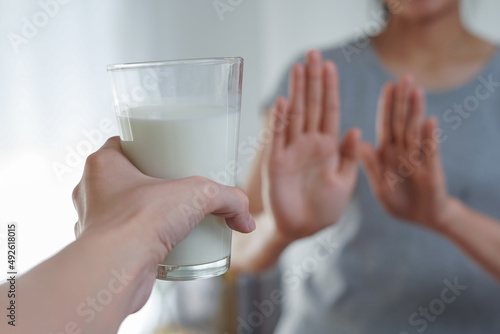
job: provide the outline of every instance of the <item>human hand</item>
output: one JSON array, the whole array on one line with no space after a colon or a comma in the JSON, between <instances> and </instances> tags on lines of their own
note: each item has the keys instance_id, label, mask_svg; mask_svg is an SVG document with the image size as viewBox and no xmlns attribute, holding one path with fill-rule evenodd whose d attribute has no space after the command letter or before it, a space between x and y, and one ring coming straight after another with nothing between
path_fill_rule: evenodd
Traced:
<instances>
[{"instance_id":1,"label":"human hand","mask_svg":"<svg viewBox=\"0 0 500 334\"><path fill-rule=\"evenodd\" d=\"M153 178L145 175L135 168L122 152L119 137L109 139L103 147L87 159L83 177L73 192L73 197L79 219L75 227L75 236L83 238L88 235L102 235L109 236L107 242L113 251L109 256L120 257L115 260L134 265L138 276L138 296L134 297L135 304L131 306L130 312L138 310L148 299L154 282L157 266L172 248L188 235L191 230L209 213L225 218L229 227L240 232L249 233L255 228L255 224L248 210L248 199L242 190L221 185L201 177L193 177L177 180L165 180ZM180 210L181 206L190 208L188 216L185 210ZM195 194L197 198L196 204L194 200Z\"/></svg>"},{"instance_id":2,"label":"human hand","mask_svg":"<svg viewBox=\"0 0 500 334\"><path fill-rule=\"evenodd\" d=\"M451 209L451 200L446 188L445 179L440 159L439 146L434 134L437 128L437 121L435 117L431 117L424 120L425 108L424 94L422 89L413 86L413 79L409 76L402 76L398 84L389 83L384 86L379 100L377 129L378 135L378 148L376 149L369 143L362 143L361 155L364 167L370 183L372 190L384 208L392 215L398 218L416 223L439 231L444 220Z\"/></svg>"},{"instance_id":3,"label":"human hand","mask_svg":"<svg viewBox=\"0 0 500 334\"><path fill-rule=\"evenodd\" d=\"M339 131L340 106L337 74L335 66L331 61L323 62L319 51L312 51L307 54L307 65L297 64L292 69L288 104L284 98L277 99L272 122L275 128L273 139L265 166L267 170L263 196L268 210L272 212L276 226L276 233L284 240L290 241L311 235L337 221L351 197L357 179L357 158L361 131L354 129L350 130L341 143Z\"/></svg>"}]
</instances>

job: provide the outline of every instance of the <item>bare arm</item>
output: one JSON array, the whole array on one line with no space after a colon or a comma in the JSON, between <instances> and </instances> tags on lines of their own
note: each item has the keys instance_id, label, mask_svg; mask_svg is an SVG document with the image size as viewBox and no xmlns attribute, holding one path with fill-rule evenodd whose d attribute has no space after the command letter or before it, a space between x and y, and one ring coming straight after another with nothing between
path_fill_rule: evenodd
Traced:
<instances>
[{"instance_id":1,"label":"bare arm","mask_svg":"<svg viewBox=\"0 0 500 334\"><path fill-rule=\"evenodd\" d=\"M381 204L391 215L427 228L446 237L500 281L500 222L475 211L448 194L442 166L438 140L433 136L438 123L434 117L424 119L425 111L425 103L423 90L414 86L411 76L403 76L398 84L389 83L383 88L379 105L378 140L377 150L369 142L362 145L362 158L373 191ZM409 175L402 175L398 169L400 156L412 162L413 172Z\"/></svg>"},{"instance_id":2,"label":"bare arm","mask_svg":"<svg viewBox=\"0 0 500 334\"><path fill-rule=\"evenodd\" d=\"M448 216L440 223L440 232L461 249L500 282L500 221L484 215L468 207L457 199L450 199L449 212Z\"/></svg>"},{"instance_id":3,"label":"bare arm","mask_svg":"<svg viewBox=\"0 0 500 334\"><path fill-rule=\"evenodd\" d=\"M135 168L122 153L119 140L115 137L110 139L100 150L87 159L83 179L74 191L74 201L80 218L74 229L78 239L56 255L19 278L16 289L17 317L15 327L8 324L5 317L0 323L0 333L9 333L16 329L20 333L116 333L125 316L140 309L149 297L155 280L157 264L209 213L223 217L231 228L246 233L254 229L255 224L248 211L248 201L243 192L235 188L223 186L202 177L193 177L180 180L164 180L148 177ZM193 204L193 198L206 191L207 187L217 191L217 196L207 196L201 208ZM3 284L0 288L0 299L4 305L10 285ZM181 209L189 206L191 214L186 216Z\"/></svg>"},{"instance_id":4,"label":"bare arm","mask_svg":"<svg viewBox=\"0 0 500 334\"><path fill-rule=\"evenodd\" d=\"M232 272L258 272L273 266L276 263L284 249L288 246L291 241L280 237L277 233L273 216L269 212L264 210L263 197L262 199L263 179L262 174L265 161L265 156L269 149L269 144L265 145L260 149L259 153L254 162L245 185L245 190L249 199L249 206L250 212L254 217L258 228L250 235L245 235L238 233L233 233L231 268ZM267 109L265 119L265 127L269 128L271 123L272 109Z\"/></svg>"},{"instance_id":5,"label":"bare arm","mask_svg":"<svg viewBox=\"0 0 500 334\"><path fill-rule=\"evenodd\" d=\"M333 62L322 62L321 55L318 51L310 51L307 56L307 64L296 64L292 70L288 102L283 98L277 99L269 124L273 137L272 141L263 151L252 173L247 187L254 214L263 210L257 218L257 228L253 236L242 238L236 234L234 240L233 269L244 271L260 271L272 266L289 243L295 240L312 235L320 230L337 222L350 199L356 182L357 172L357 155L360 138L359 130L351 129L341 141L339 127L340 107L337 72Z\"/></svg>"},{"instance_id":6,"label":"bare arm","mask_svg":"<svg viewBox=\"0 0 500 334\"><path fill-rule=\"evenodd\" d=\"M265 151L269 148L263 143L256 158L253 163L244 187L244 191L245 190L249 199L249 209L252 215L257 215L263 212L264 209L262 197L262 167L263 169ZM265 128L269 128L272 111L272 109L268 109L265 116L264 125Z\"/></svg>"},{"instance_id":7,"label":"bare arm","mask_svg":"<svg viewBox=\"0 0 500 334\"><path fill-rule=\"evenodd\" d=\"M262 211L259 215L254 215L257 228L251 235L245 235L238 233L233 233L232 251L231 260L231 271L236 273L241 272L259 272L267 269L275 265L283 251L293 240L282 238L276 231L275 223L272 216Z\"/></svg>"},{"instance_id":8,"label":"bare arm","mask_svg":"<svg viewBox=\"0 0 500 334\"><path fill-rule=\"evenodd\" d=\"M126 236L116 229L114 235L106 233L85 236L68 246L56 255L20 277L16 283L16 316L15 327L8 325L6 319L2 319L0 326L1 333L116 333L120 324L127 315L135 311L133 307L137 304L135 291L140 287L139 281L146 279L149 268L140 268L130 261L124 261L124 249L117 247L110 252L109 243L119 246L121 242L118 238ZM6 297L9 286L5 284L0 287L2 299Z\"/></svg>"}]
</instances>

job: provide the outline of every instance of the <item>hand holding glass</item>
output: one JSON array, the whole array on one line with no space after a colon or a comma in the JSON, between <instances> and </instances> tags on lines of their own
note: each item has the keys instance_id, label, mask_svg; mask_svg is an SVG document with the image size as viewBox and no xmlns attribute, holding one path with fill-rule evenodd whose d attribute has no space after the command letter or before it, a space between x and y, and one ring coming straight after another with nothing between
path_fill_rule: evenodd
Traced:
<instances>
[{"instance_id":1,"label":"hand holding glass","mask_svg":"<svg viewBox=\"0 0 500 334\"><path fill-rule=\"evenodd\" d=\"M175 179L199 175L226 185L235 186L236 173L243 62L243 58L214 58L114 65L107 66L110 75L123 150L132 163L145 174L156 178ZM227 271L230 263L231 233L223 218L209 215L180 243L172 250L158 267L156 279L171 280L186 280L212 277L220 275Z\"/></svg>"}]
</instances>

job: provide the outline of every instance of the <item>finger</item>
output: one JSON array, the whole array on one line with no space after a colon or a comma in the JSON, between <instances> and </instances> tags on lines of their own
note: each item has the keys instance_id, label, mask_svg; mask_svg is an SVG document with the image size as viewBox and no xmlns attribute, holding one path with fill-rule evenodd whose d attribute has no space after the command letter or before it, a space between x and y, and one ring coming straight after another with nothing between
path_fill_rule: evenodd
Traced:
<instances>
[{"instance_id":1,"label":"finger","mask_svg":"<svg viewBox=\"0 0 500 334\"><path fill-rule=\"evenodd\" d=\"M273 134L272 143L272 153L276 153L280 151L285 147L287 139L286 137L287 129L290 123L287 119L286 112L286 98L280 97L276 100L275 107L273 113L273 117L271 121L271 129Z\"/></svg>"},{"instance_id":2,"label":"finger","mask_svg":"<svg viewBox=\"0 0 500 334\"><path fill-rule=\"evenodd\" d=\"M378 106L377 121L377 129L378 145L382 147L389 145L394 142L394 138L392 129L392 125L394 112L394 102L396 90L396 86L392 82L384 85L380 95Z\"/></svg>"},{"instance_id":3,"label":"finger","mask_svg":"<svg viewBox=\"0 0 500 334\"><path fill-rule=\"evenodd\" d=\"M346 134L344 139L341 144L340 151L340 159L339 170L341 174L348 175L357 172L357 168L359 153L359 149L361 136L361 132L358 128L354 128L349 130Z\"/></svg>"},{"instance_id":4,"label":"finger","mask_svg":"<svg viewBox=\"0 0 500 334\"><path fill-rule=\"evenodd\" d=\"M293 68L289 88L289 100L290 102L288 106L287 114L290 120L290 125L288 128L287 140L291 142L300 134L304 131L305 95L305 69L303 64L296 64Z\"/></svg>"},{"instance_id":5,"label":"finger","mask_svg":"<svg viewBox=\"0 0 500 334\"><path fill-rule=\"evenodd\" d=\"M306 92L307 90L306 103L307 110L306 125L306 131L311 132L318 131L321 119L321 114L323 90L322 69L322 57L320 51L313 50L308 53L306 57L307 65L307 85Z\"/></svg>"},{"instance_id":6,"label":"finger","mask_svg":"<svg viewBox=\"0 0 500 334\"><path fill-rule=\"evenodd\" d=\"M110 137L103 145L100 149L108 148L122 152L121 142L120 141L120 137L116 136L112 137Z\"/></svg>"},{"instance_id":7,"label":"finger","mask_svg":"<svg viewBox=\"0 0 500 334\"><path fill-rule=\"evenodd\" d=\"M420 148L420 140L422 121L423 116L425 113L425 108L424 95L422 89L416 88L412 90L410 98L410 108L408 113L409 115L407 121L406 129L405 134L405 146L410 152L416 150Z\"/></svg>"},{"instance_id":8,"label":"finger","mask_svg":"<svg viewBox=\"0 0 500 334\"><path fill-rule=\"evenodd\" d=\"M437 119L434 117L429 117L425 122L422 129L422 140L421 147L424 163L424 165L430 168L441 168L441 164L439 148L438 139L434 136L437 129Z\"/></svg>"},{"instance_id":9,"label":"finger","mask_svg":"<svg viewBox=\"0 0 500 334\"><path fill-rule=\"evenodd\" d=\"M97 175L105 179L108 174L116 174L115 170L108 168L112 165L117 170L119 170L124 173L126 168L130 173L132 170L137 171L139 170L132 164L123 151L121 145L120 138L116 136L108 139L100 149L88 156L86 161L83 180L92 175L96 176Z\"/></svg>"},{"instance_id":10,"label":"finger","mask_svg":"<svg viewBox=\"0 0 500 334\"><path fill-rule=\"evenodd\" d=\"M326 61L323 67L323 83L324 87L323 92L323 109L322 132L330 134L337 140L339 138L340 118L340 104L339 89L337 69L334 63L330 61Z\"/></svg>"},{"instance_id":11,"label":"finger","mask_svg":"<svg viewBox=\"0 0 500 334\"><path fill-rule=\"evenodd\" d=\"M77 204L81 197L80 193L81 191L81 182L73 189L72 196L72 200L75 210L79 211L78 210L78 206Z\"/></svg>"},{"instance_id":12,"label":"finger","mask_svg":"<svg viewBox=\"0 0 500 334\"><path fill-rule=\"evenodd\" d=\"M410 91L413 81L412 77L409 75L403 75L400 79L396 95L396 103L394 116L393 121L393 132L396 146L401 150L404 150L404 133L406 126L406 120L408 116L409 102Z\"/></svg>"},{"instance_id":13,"label":"finger","mask_svg":"<svg viewBox=\"0 0 500 334\"><path fill-rule=\"evenodd\" d=\"M255 222L249 211L249 201L247 195L242 190L238 188L220 185L220 191L213 204L209 213L226 219L227 225L232 229L239 232L246 233L252 232L256 227Z\"/></svg>"},{"instance_id":14,"label":"finger","mask_svg":"<svg viewBox=\"0 0 500 334\"><path fill-rule=\"evenodd\" d=\"M382 180L381 173L382 170L381 163L376 150L370 143L365 142L361 144L360 154L364 169L370 184L374 193L377 193L379 188L379 184Z\"/></svg>"}]
</instances>

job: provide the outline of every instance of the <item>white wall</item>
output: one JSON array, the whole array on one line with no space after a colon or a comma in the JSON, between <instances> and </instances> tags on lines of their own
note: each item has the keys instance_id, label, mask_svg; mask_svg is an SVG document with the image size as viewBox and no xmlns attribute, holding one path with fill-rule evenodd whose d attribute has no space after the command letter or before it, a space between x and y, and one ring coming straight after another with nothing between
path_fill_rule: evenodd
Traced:
<instances>
[{"instance_id":1,"label":"white wall","mask_svg":"<svg viewBox=\"0 0 500 334\"><path fill-rule=\"evenodd\" d=\"M65 164L69 149L83 148L86 138L82 131L96 129L104 118L114 120L105 66L110 63L166 59L223 56L241 56L245 57L244 91L241 130L241 141L250 141L260 127L258 112L259 105L275 86L284 69L295 56L308 48L334 44L353 35L356 27L362 27L368 18L376 0L219 0L235 4L233 10L219 16L213 5L213 0L105 0L68 0L49 17L15 52L9 39L12 33L21 35L26 18L31 22L43 10L38 0L9 1L0 0L0 134L0 230L6 222L14 221L19 223L20 272L24 272L73 240L73 225L76 220L70 192L81 176L84 161L75 161L68 171L59 178L52 168L54 163ZM463 6L467 21L475 30L493 40L500 41L500 2L496 0L470 1ZM247 171L249 156L243 155L241 161ZM42 4L57 0L41 0ZM100 142L90 147L95 150Z\"/></svg>"}]
</instances>

